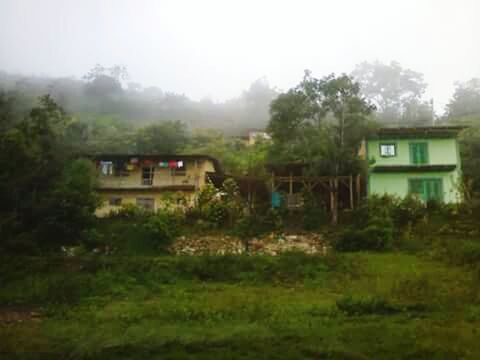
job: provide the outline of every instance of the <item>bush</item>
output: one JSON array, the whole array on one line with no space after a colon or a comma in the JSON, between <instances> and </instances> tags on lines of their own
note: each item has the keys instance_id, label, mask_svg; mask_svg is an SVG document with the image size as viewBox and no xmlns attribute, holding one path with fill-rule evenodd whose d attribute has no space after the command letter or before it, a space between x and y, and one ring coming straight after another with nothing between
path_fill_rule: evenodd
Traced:
<instances>
[{"instance_id":1,"label":"bush","mask_svg":"<svg viewBox=\"0 0 480 360\"><path fill-rule=\"evenodd\" d=\"M237 221L232 231L234 235L244 239L260 236L266 233L277 231L282 231L284 227L283 215L281 210L269 208L264 214L257 212L243 217Z\"/></svg>"},{"instance_id":2,"label":"bush","mask_svg":"<svg viewBox=\"0 0 480 360\"><path fill-rule=\"evenodd\" d=\"M168 247L179 234L180 232L181 219L167 212L161 211L156 211L158 212L150 216L140 227L139 231L143 232L145 241L150 244L153 249L162 251L166 251Z\"/></svg>"},{"instance_id":3,"label":"bush","mask_svg":"<svg viewBox=\"0 0 480 360\"><path fill-rule=\"evenodd\" d=\"M303 212L303 226L305 230L315 230L328 221L328 218L323 201L317 194L310 192L304 192L303 197L304 201Z\"/></svg>"},{"instance_id":4,"label":"bush","mask_svg":"<svg viewBox=\"0 0 480 360\"><path fill-rule=\"evenodd\" d=\"M394 222L397 227L403 227L409 224L414 225L417 223L427 215L427 209L424 203L413 197L409 196L399 201L394 202L391 208L391 214ZM435 203L438 208L441 205L437 202L430 202L431 206L434 206Z\"/></svg>"},{"instance_id":5,"label":"bush","mask_svg":"<svg viewBox=\"0 0 480 360\"><path fill-rule=\"evenodd\" d=\"M387 302L384 298L378 297L356 298L350 296L346 296L336 301L336 305L338 309L349 316L366 315L376 314L381 315L386 315L396 313L399 311L398 309Z\"/></svg>"},{"instance_id":6,"label":"bush","mask_svg":"<svg viewBox=\"0 0 480 360\"><path fill-rule=\"evenodd\" d=\"M392 248L395 239L410 240L410 235L413 227L421 223L421 221L426 219L427 211L425 205L420 201L413 197L407 197L401 200L395 197L385 195L383 196L371 196L357 209L352 213L352 225L345 231L340 236L335 245L336 249L342 251L356 251L363 250L384 251ZM410 249L416 248L412 244L408 244Z\"/></svg>"},{"instance_id":7,"label":"bush","mask_svg":"<svg viewBox=\"0 0 480 360\"><path fill-rule=\"evenodd\" d=\"M334 244L335 249L342 251L360 251L364 250L379 251L383 251L391 249L394 236L394 230L391 222L387 220L379 221L368 224L364 229L350 228L344 232Z\"/></svg>"},{"instance_id":8,"label":"bush","mask_svg":"<svg viewBox=\"0 0 480 360\"><path fill-rule=\"evenodd\" d=\"M108 218L115 219L139 219L147 217L152 214L141 208L133 204L123 204L120 209L112 211L108 214Z\"/></svg>"}]
</instances>

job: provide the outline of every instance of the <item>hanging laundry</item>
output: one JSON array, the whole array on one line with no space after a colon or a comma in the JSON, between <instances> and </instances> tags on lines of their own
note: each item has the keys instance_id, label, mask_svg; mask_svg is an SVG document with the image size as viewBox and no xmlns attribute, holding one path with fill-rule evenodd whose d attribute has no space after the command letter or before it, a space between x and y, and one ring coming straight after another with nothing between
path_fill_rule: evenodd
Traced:
<instances>
[{"instance_id":1,"label":"hanging laundry","mask_svg":"<svg viewBox=\"0 0 480 360\"><path fill-rule=\"evenodd\" d=\"M128 171L133 171L135 167L134 166L133 164L127 164L126 169Z\"/></svg>"},{"instance_id":2,"label":"hanging laundry","mask_svg":"<svg viewBox=\"0 0 480 360\"><path fill-rule=\"evenodd\" d=\"M168 162L166 161L160 161L158 164L159 167L162 168L168 168Z\"/></svg>"},{"instance_id":3,"label":"hanging laundry","mask_svg":"<svg viewBox=\"0 0 480 360\"><path fill-rule=\"evenodd\" d=\"M139 160L138 158L131 158L130 161L131 164L138 164Z\"/></svg>"},{"instance_id":4,"label":"hanging laundry","mask_svg":"<svg viewBox=\"0 0 480 360\"><path fill-rule=\"evenodd\" d=\"M103 175L112 175L113 173L113 162L109 161L101 161L100 164L101 171Z\"/></svg>"},{"instance_id":5,"label":"hanging laundry","mask_svg":"<svg viewBox=\"0 0 480 360\"><path fill-rule=\"evenodd\" d=\"M180 160L181 161L177 161L177 168L182 169L184 166L184 162Z\"/></svg>"},{"instance_id":6,"label":"hanging laundry","mask_svg":"<svg viewBox=\"0 0 480 360\"><path fill-rule=\"evenodd\" d=\"M145 166L152 166L154 164L152 160L148 159L146 159L142 161L142 164Z\"/></svg>"},{"instance_id":7,"label":"hanging laundry","mask_svg":"<svg viewBox=\"0 0 480 360\"><path fill-rule=\"evenodd\" d=\"M177 166L177 162L174 160L170 160L168 163L168 167L171 169L175 169Z\"/></svg>"}]
</instances>

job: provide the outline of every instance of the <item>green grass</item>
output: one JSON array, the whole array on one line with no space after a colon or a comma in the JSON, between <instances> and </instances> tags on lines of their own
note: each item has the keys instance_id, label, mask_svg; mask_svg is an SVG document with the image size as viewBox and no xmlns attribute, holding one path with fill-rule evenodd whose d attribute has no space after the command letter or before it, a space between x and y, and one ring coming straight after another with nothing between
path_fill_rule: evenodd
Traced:
<instances>
[{"instance_id":1,"label":"green grass","mask_svg":"<svg viewBox=\"0 0 480 360\"><path fill-rule=\"evenodd\" d=\"M424 359L480 358L480 347L477 329L480 324L479 286L474 271L418 256L396 253L377 254L359 253L337 256L326 259L295 254L278 257L148 257L84 259L78 263L58 260L53 262L35 258L16 260L16 265L5 259L1 277L0 304L29 304L41 309L44 316L41 322L28 321L12 324L0 324L0 357L26 359L242 359Z\"/></svg>"}]
</instances>

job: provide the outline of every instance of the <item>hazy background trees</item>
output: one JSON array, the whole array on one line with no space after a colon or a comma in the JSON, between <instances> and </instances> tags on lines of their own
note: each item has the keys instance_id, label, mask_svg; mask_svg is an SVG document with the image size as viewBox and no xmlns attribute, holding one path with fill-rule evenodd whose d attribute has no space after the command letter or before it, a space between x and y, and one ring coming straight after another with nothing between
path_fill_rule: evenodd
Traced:
<instances>
[{"instance_id":1,"label":"hazy background trees","mask_svg":"<svg viewBox=\"0 0 480 360\"><path fill-rule=\"evenodd\" d=\"M69 78L55 78L14 75L0 72L0 91L3 95L0 101L5 101L15 96L15 105L9 112L22 119L34 105L36 107L38 97L47 94L74 117L92 127L96 127L96 122L104 123L106 118L119 123L119 127L130 126L134 128L170 121L180 121L186 125L188 131L201 128L212 128L220 130L229 135L242 135L250 128L264 128L268 122L270 102L278 95L277 90L270 86L264 77L253 82L250 87L235 98L222 102L215 102L209 99L197 101L189 99L186 95L173 93L156 87L143 88L140 84L131 81L126 68L122 66L105 67L97 65L80 80Z\"/></svg>"},{"instance_id":2,"label":"hazy background trees","mask_svg":"<svg viewBox=\"0 0 480 360\"><path fill-rule=\"evenodd\" d=\"M362 93L377 107L376 115L378 120L383 124L399 126L432 125L433 121L433 105L430 101L426 101L422 98L428 85L424 81L423 74L412 70L403 68L399 63L393 62L386 64L378 62L364 62L357 65L351 75L360 83Z\"/></svg>"}]
</instances>

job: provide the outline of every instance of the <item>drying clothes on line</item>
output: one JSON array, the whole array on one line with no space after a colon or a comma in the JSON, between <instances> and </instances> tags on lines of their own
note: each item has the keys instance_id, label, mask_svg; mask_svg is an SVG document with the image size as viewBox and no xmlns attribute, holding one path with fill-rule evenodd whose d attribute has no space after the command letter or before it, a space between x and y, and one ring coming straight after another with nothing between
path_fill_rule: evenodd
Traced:
<instances>
[{"instance_id":1,"label":"drying clothes on line","mask_svg":"<svg viewBox=\"0 0 480 360\"><path fill-rule=\"evenodd\" d=\"M142 165L146 166L150 166L154 165L154 162L152 160L146 159L142 161Z\"/></svg>"},{"instance_id":2,"label":"drying clothes on line","mask_svg":"<svg viewBox=\"0 0 480 360\"><path fill-rule=\"evenodd\" d=\"M168 168L168 162L166 161L160 161L158 164L159 167L162 168Z\"/></svg>"},{"instance_id":3,"label":"drying clothes on line","mask_svg":"<svg viewBox=\"0 0 480 360\"><path fill-rule=\"evenodd\" d=\"M112 175L113 173L113 162L109 161L101 161L100 164L101 171L103 175Z\"/></svg>"},{"instance_id":4,"label":"drying clothes on line","mask_svg":"<svg viewBox=\"0 0 480 360\"><path fill-rule=\"evenodd\" d=\"M182 161L177 161L177 168L178 168L180 169L184 167L184 162Z\"/></svg>"},{"instance_id":5,"label":"drying clothes on line","mask_svg":"<svg viewBox=\"0 0 480 360\"><path fill-rule=\"evenodd\" d=\"M133 164L127 164L126 166L126 170L129 171L133 171L135 167Z\"/></svg>"},{"instance_id":6,"label":"drying clothes on line","mask_svg":"<svg viewBox=\"0 0 480 360\"><path fill-rule=\"evenodd\" d=\"M139 160L138 158L131 158L130 161L131 164L138 164Z\"/></svg>"},{"instance_id":7,"label":"drying clothes on line","mask_svg":"<svg viewBox=\"0 0 480 360\"><path fill-rule=\"evenodd\" d=\"M170 160L168 163L168 167L171 169L175 169L177 166L177 162L174 160Z\"/></svg>"}]
</instances>

